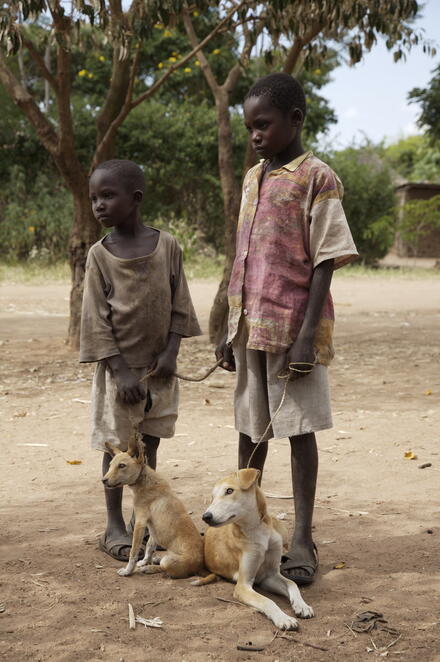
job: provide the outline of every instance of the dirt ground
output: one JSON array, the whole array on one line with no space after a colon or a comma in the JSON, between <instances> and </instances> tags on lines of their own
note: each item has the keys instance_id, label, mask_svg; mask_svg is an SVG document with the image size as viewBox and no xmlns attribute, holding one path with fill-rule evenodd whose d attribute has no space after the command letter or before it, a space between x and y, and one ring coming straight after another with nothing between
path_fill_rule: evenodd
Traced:
<instances>
[{"instance_id":1,"label":"dirt ground","mask_svg":"<svg viewBox=\"0 0 440 662\"><path fill-rule=\"evenodd\" d=\"M138 575L127 578L117 576L118 563L97 549L97 539L104 525L104 503L100 477L100 455L89 450L88 433L91 367L81 366L64 345L67 320L68 284L33 286L7 284L0 288L0 333L2 364L0 395L2 437L0 489L2 514L0 612L0 657L11 662L111 661L232 662L354 661L384 657L411 662L440 660L440 521L439 372L440 278L419 279L338 277L333 286L337 317L336 340L337 356L331 369L334 428L319 434L320 468L315 517L315 538L320 554L320 573L316 582L302 592L317 616L303 623L292 639L276 637L271 623L250 608L218 599L232 600L232 585L225 582L195 589L188 581ZM216 478L236 468L236 441L232 412L233 376L218 371L203 384L182 383L180 416L175 438L161 442L158 466L184 501L198 526ZM291 528L293 511L289 466L288 441L272 441L263 486L270 495L269 508L274 515L284 513ZM213 355L206 336L184 342L179 370L191 373L213 363ZM356 615L369 609L382 613L393 633L382 630L360 635L350 629ZM205 330L216 283L192 282L191 286L196 306ZM128 628L127 604L131 603L136 614L163 619L164 629ZM259 636L267 639L263 652L237 651L237 644ZM403 457L409 450L418 457L412 460ZM279 605L289 611L286 601L276 598ZM125 507L130 513L130 497L127 493Z\"/></svg>"}]
</instances>

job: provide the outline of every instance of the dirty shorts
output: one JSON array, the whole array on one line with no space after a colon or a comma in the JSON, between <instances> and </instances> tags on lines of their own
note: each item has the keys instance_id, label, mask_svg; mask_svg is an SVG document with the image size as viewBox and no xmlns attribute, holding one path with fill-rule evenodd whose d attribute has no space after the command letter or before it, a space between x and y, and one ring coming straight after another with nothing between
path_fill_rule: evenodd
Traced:
<instances>
[{"instance_id":1,"label":"dirty shorts","mask_svg":"<svg viewBox=\"0 0 440 662\"><path fill-rule=\"evenodd\" d=\"M232 345L236 365L237 379L234 401L235 426L238 431L250 437L255 444L259 441L282 399L286 381L277 376L286 372L286 353L272 353L246 348L247 335L244 324ZM282 406L265 435L264 441L274 438L285 438L331 428L332 424L327 368L319 364L314 366L311 373L294 381L290 380L287 386L286 395Z\"/></svg>"},{"instance_id":2,"label":"dirty shorts","mask_svg":"<svg viewBox=\"0 0 440 662\"><path fill-rule=\"evenodd\" d=\"M170 438L174 436L175 426L178 410L178 381L176 377L166 378L150 378L143 383L150 397L135 405L127 405L122 402L117 394L117 387L109 369L104 362L98 362L94 374L92 389L92 426L91 447L106 452L105 442L109 442L125 451L133 432L131 417L141 433L162 438ZM140 379L145 373L147 368L133 368L131 369ZM148 402L148 411L145 411Z\"/></svg>"}]
</instances>

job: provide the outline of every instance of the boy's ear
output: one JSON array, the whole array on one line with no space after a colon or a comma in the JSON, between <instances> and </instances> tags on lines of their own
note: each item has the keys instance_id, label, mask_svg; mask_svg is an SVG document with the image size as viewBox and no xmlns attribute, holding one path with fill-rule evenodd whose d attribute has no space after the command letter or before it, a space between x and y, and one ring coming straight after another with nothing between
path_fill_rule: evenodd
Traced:
<instances>
[{"instance_id":1,"label":"boy's ear","mask_svg":"<svg viewBox=\"0 0 440 662\"><path fill-rule=\"evenodd\" d=\"M122 452L120 449L109 442L105 442L105 446L107 450L108 453L114 457L117 454Z\"/></svg>"},{"instance_id":2,"label":"boy's ear","mask_svg":"<svg viewBox=\"0 0 440 662\"><path fill-rule=\"evenodd\" d=\"M297 108L294 108L291 114L292 122L294 126L301 126L304 120L304 115L301 109Z\"/></svg>"},{"instance_id":3,"label":"boy's ear","mask_svg":"<svg viewBox=\"0 0 440 662\"><path fill-rule=\"evenodd\" d=\"M143 198L143 192L140 190L135 190L133 194L134 200L139 204L142 202Z\"/></svg>"},{"instance_id":4,"label":"boy's ear","mask_svg":"<svg viewBox=\"0 0 440 662\"><path fill-rule=\"evenodd\" d=\"M247 490L251 488L258 480L261 474L260 470L252 468L244 469L238 471L238 478L240 489Z\"/></svg>"}]
</instances>

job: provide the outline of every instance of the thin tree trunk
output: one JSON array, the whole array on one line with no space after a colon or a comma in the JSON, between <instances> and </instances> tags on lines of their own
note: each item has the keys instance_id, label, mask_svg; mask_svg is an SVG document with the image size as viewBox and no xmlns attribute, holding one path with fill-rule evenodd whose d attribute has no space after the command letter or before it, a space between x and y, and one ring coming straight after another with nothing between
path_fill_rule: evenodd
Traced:
<instances>
[{"instance_id":1,"label":"thin tree trunk","mask_svg":"<svg viewBox=\"0 0 440 662\"><path fill-rule=\"evenodd\" d=\"M92 213L88 192L88 183L86 175L80 181L79 177L72 192L74 199L74 218L70 235L68 250L71 273L70 316L68 334L68 344L70 348L75 350L79 349L79 341L83 288L83 284L87 254L91 245L96 242L100 235L100 227Z\"/></svg>"},{"instance_id":2,"label":"thin tree trunk","mask_svg":"<svg viewBox=\"0 0 440 662\"><path fill-rule=\"evenodd\" d=\"M217 292L210 315L209 326L209 333L211 342L218 344L225 332L228 314L227 290L235 253L235 242L236 228L240 206L241 194L241 187L235 176L233 160L233 149L232 132L228 101L228 94L225 90L221 90L216 99L218 126L218 149L219 167L224 205L225 239L225 266L222 281Z\"/></svg>"}]
</instances>

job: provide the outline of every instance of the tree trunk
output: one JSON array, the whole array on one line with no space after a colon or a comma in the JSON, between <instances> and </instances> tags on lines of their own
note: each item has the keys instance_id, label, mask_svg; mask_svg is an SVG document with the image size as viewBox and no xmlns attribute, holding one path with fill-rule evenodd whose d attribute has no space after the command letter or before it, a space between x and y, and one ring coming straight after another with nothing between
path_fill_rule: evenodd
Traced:
<instances>
[{"instance_id":1,"label":"tree trunk","mask_svg":"<svg viewBox=\"0 0 440 662\"><path fill-rule=\"evenodd\" d=\"M236 229L240 206L241 194L241 188L234 171L232 131L230 119L228 93L220 87L220 92L217 96L216 102L218 125L218 153L220 177L223 195L224 207L225 237L225 264L223 278L211 309L209 324L209 334L211 342L218 344L226 330L228 311L227 290L235 253L235 241Z\"/></svg>"},{"instance_id":2,"label":"tree trunk","mask_svg":"<svg viewBox=\"0 0 440 662\"><path fill-rule=\"evenodd\" d=\"M96 242L100 235L100 225L93 216L88 193L88 182L85 173L81 183L79 178L72 191L74 199L74 218L69 239L69 262L71 270L70 317L68 335L68 344L71 349L79 350L79 341L83 288L83 284L87 254L91 245Z\"/></svg>"}]
</instances>

